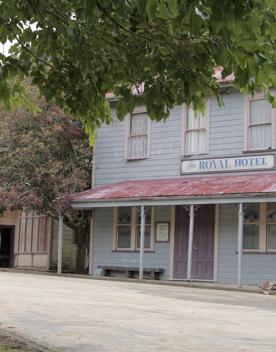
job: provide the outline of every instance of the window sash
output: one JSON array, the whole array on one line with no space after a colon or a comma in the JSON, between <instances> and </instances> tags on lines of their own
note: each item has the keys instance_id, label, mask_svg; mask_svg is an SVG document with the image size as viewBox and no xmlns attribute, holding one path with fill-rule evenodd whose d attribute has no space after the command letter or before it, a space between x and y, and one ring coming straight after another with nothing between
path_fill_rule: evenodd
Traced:
<instances>
[{"instance_id":1,"label":"window sash","mask_svg":"<svg viewBox=\"0 0 276 352\"><path fill-rule=\"evenodd\" d=\"M145 135L147 135L148 125L148 115L145 113L135 113L131 115L130 120L130 136Z\"/></svg>"},{"instance_id":2,"label":"window sash","mask_svg":"<svg viewBox=\"0 0 276 352\"><path fill-rule=\"evenodd\" d=\"M256 98L258 99L249 100L248 122L247 127L248 130L247 135L247 146L249 150L269 149L273 147L272 118L272 108L269 102L268 102L263 98Z\"/></svg>"},{"instance_id":3,"label":"window sash","mask_svg":"<svg viewBox=\"0 0 276 352\"><path fill-rule=\"evenodd\" d=\"M249 134L249 148L252 149L267 149L272 148L272 124L270 123L265 123L263 124L249 125L248 130L249 128L248 136Z\"/></svg>"},{"instance_id":4,"label":"window sash","mask_svg":"<svg viewBox=\"0 0 276 352\"><path fill-rule=\"evenodd\" d=\"M151 249L151 233L152 229L150 223L149 225L145 225L145 236L144 245L144 249ZM136 249L140 249L140 233L141 227L142 226L138 225L136 227Z\"/></svg>"},{"instance_id":5,"label":"window sash","mask_svg":"<svg viewBox=\"0 0 276 352\"><path fill-rule=\"evenodd\" d=\"M148 136L146 135L135 135L133 136L129 136L128 148L129 152L128 158L131 159L139 159L146 158L148 155Z\"/></svg>"},{"instance_id":6,"label":"window sash","mask_svg":"<svg viewBox=\"0 0 276 352\"><path fill-rule=\"evenodd\" d=\"M258 251L259 249L259 245L260 227L258 223L245 223L244 226L243 246L243 249L246 250Z\"/></svg>"},{"instance_id":7,"label":"window sash","mask_svg":"<svg viewBox=\"0 0 276 352\"><path fill-rule=\"evenodd\" d=\"M117 224L120 225L131 225L131 216L132 218L131 208L127 207L119 207L117 213ZM129 221L128 219L129 217Z\"/></svg>"},{"instance_id":8,"label":"window sash","mask_svg":"<svg viewBox=\"0 0 276 352\"><path fill-rule=\"evenodd\" d=\"M276 203L269 203L267 207L266 222L266 248L268 252L275 252L276 250Z\"/></svg>"},{"instance_id":9,"label":"window sash","mask_svg":"<svg viewBox=\"0 0 276 352\"><path fill-rule=\"evenodd\" d=\"M119 222L119 216L123 213L119 211L120 207L114 209L114 219L113 248L114 250L131 251L140 250L140 229L141 225L138 220L139 218L138 214L137 207L127 207L126 213L131 213L131 219L129 223ZM149 207L150 220L145 222L145 245L144 247L145 251L153 249L153 230L154 224L153 220L154 212L153 207ZM128 238L126 235L124 239L124 234L128 234ZM121 235L121 243L120 240L120 233Z\"/></svg>"},{"instance_id":10,"label":"window sash","mask_svg":"<svg viewBox=\"0 0 276 352\"><path fill-rule=\"evenodd\" d=\"M260 249L260 242L261 222L261 216L265 215L261 213L261 209L260 204L248 203L244 214L243 231L243 250L246 251L259 251Z\"/></svg>"},{"instance_id":11,"label":"window sash","mask_svg":"<svg viewBox=\"0 0 276 352\"><path fill-rule=\"evenodd\" d=\"M116 239L117 249L130 250L131 248L131 225L127 224L118 224L117 226L117 230ZM127 230L129 230L125 232L123 231L121 232L119 231L123 229ZM126 245L123 244L126 243ZM128 237L125 236L127 235ZM120 242L121 241L123 242ZM124 245L121 245L122 244Z\"/></svg>"},{"instance_id":12,"label":"window sash","mask_svg":"<svg viewBox=\"0 0 276 352\"><path fill-rule=\"evenodd\" d=\"M267 226L267 251L276 251L276 223L268 223ZM273 229L273 232L270 231Z\"/></svg>"},{"instance_id":13,"label":"window sash","mask_svg":"<svg viewBox=\"0 0 276 352\"><path fill-rule=\"evenodd\" d=\"M188 130L191 129L197 129L195 130L202 129L206 129L207 127L207 116L200 114L195 115L194 109L190 108L187 111L186 129Z\"/></svg>"},{"instance_id":14,"label":"window sash","mask_svg":"<svg viewBox=\"0 0 276 352\"><path fill-rule=\"evenodd\" d=\"M266 99L262 98L258 99L254 99L250 101L250 111L249 122L250 124L267 123L271 122L272 116L272 108L270 104Z\"/></svg>"},{"instance_id":15,"label":"window sash","mask_svg":"<svg viewBox=\"0 0 276 352\"><path fill-rule=\"evenodd\" d=\"M276 203L261 203L255 204L249 203L246 212L258 211L258 216L256 220L254 217L248 215L248 219L244 218L243 227L244 231L243 242L243 252L259 252L263 253L276 252L276 216L272 213L276 213ZM253 229L250 235L250 225ZM248 232L248 235L245 233Z\"/></svg>"},{"instance_id":16,"label":"window sash","mask_svg":"<svg viewBox=\"0 0 276 352\"><path fill-rule=\"evenodd\" d=\"M184 155L195 155L204 154L208 153L208 114L205 115L199 114L196 116L192 108L188 108L187 110L184 135Z\"/></svg>"},{"instance_id":17,"label":"window sash","mask_svg":"<svg viewBox=\"0 0 276 352\"><path fill-rule=\"evenodd\" d=\"M207 153L207 138L208 138L206 129L196 129L198 130L192 129L194 130L186 130L185 137L185 155L192 155L203 154Z\"/></svg>"},{"instance_id":18,"label":"window sash","mask_svg":"<svg viewBox=\"0 0 276 352\"><path fill-rule=\"evenodd\" d=\"M130 116L129 120L128 143L128 159L140 159L147 158L149 153L149 145L148 147L149 139L149 119L147 114L143 112L144 113L135 113Z\"/></svg>"}]
</instances>

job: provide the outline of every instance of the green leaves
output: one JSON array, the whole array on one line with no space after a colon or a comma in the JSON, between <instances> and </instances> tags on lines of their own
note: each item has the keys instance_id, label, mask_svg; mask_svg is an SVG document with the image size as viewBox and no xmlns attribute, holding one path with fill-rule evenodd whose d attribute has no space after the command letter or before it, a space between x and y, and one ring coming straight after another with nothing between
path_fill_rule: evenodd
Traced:
<instances>
[{"instance_id":1,"label":"green leaves","mask_svg":"<svg viewBox=\"0 0 276 352\"><path fill-rule=\"evenodd\" d=\"M145 7L145 13L151 20L155 16L158 4L157 0L148 0L146 5ZM139 10L140 10L144 11L141 7L140 3L142 2L140 0L139 2Z\"/></svg>"},{"instance_id":2,"label":"green leaves","mask_svg":"<svg viewBox=\"0 0 276 352\"><path fill-rule=\"evenodd\" d=\"M129 1L91 0L31 0L27 2L22 0L0 1L0 41L15 40L11 56L7 57L0 56L1 63L0 74L0 98L6 106L25 104L22 91L13 85L14 81L27 76L31 83L37 86L47 100L55 102L60 108L82 120L93 144L98 126L111 121L111 111L105 100L106 93L113 92L118 98L118 116L121 120L138 104L145 104L152 119L157 120L166 119L173 105L185 103L202 110L205 100L214 95L220 101L219 85L213 77L214 66L223 66L223 77L233 72L236 78L234 84L239 91L253 93L258 90L265 91L270 99L269 89L276 86L275 70L276 54L275 24L276 20L276 2L271 0L242 0L238 1L218 0L133 0ZM136 87L144 88L137 93Z\"/></svg>"},{"instance_id":3,"label":"green leaves","mask_svg":"<svg viewBox=\"0 0 276 352\"><path fill-rule=\"evenodd\" d=\"M88 19L89 18L93 18L93 13L96 6L96 0L86 0L85 3L85 10L87 14Z\"/></svg>"}]
</instances>

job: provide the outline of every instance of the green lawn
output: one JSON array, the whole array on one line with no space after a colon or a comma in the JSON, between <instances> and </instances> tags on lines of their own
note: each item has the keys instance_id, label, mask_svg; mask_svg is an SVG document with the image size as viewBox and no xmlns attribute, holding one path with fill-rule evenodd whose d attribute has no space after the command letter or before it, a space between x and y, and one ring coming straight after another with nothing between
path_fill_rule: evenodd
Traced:
<instances>
[{"instance_id":1,"label":"green lawn","mask_svg":"<svg viewBox=\"0 0 276 352\"><path fill-rule=\"evenodd\" d=\"M0 345L0 352L11 352L13 351L9 348L2 345Z\"/></svg>"}]
</instances>

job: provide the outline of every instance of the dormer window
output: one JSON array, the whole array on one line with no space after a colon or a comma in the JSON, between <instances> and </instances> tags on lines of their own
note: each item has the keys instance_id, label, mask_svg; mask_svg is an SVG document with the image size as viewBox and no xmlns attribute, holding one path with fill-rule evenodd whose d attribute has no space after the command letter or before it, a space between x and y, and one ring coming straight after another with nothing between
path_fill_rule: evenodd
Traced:
<instances>
[{"instance_id":1,"label":"dormer window","mask_svg":"<svg viewBox=\"0 0 276 352\"><path fill-rule=\"evenodd\" d=\"M136 110L129 118L128 128L127 153L127 160L135 160L149 158L150 152L149 153L150 127L150 120L147 113L143 110Z\"/></svg>"},{"instance_id":2,"label":"dormer window","mask_svg":"<svg viewBox=\"0 0 276 352\"><path fill-rule=\"evenodd\" d=\"M247 119L248 123L247 130L247 143L246 150L261 150L274 148L273 133L273 124L274 126L273 117L273 110L271 104L263 97L258 97L253 99L250 98L248 101L248 115Z\"/></svg>"}]
</instances>

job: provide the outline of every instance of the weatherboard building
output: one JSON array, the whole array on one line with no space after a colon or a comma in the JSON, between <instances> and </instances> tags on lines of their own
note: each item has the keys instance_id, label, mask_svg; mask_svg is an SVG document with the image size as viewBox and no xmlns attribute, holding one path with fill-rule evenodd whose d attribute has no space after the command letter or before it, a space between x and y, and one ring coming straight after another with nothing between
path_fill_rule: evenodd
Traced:
<instances>
[{"instance_id":1,"label":"weatherboard building","mask_svg":"<svg viewBox=\"0 0 276 352\"><path fill-rule=\"evenodd\" d=\"M144 278L149 277L164 280L186 280L206 281L241 285L260 284L267 280L276 280L276 181L275 158L276 136L275 111L262 95L252 97L244 96L233 89L230 80L223 82L224 96L224 107L219 107L215 98L208 101L205 116L195 116L193 110L183 105L173 108L166 122L154 122L150 120L144 107L139 107L123 121L116 120L116 97L109 96L115 122L100 128L94 150L93 189L71 196L71 203L74 208L92 210L90 241L89 273L94 276L105 275L123 275ZM60 253L62 248L62 217L60 217L59 237Z\"/></svg>"}]
</instances>

